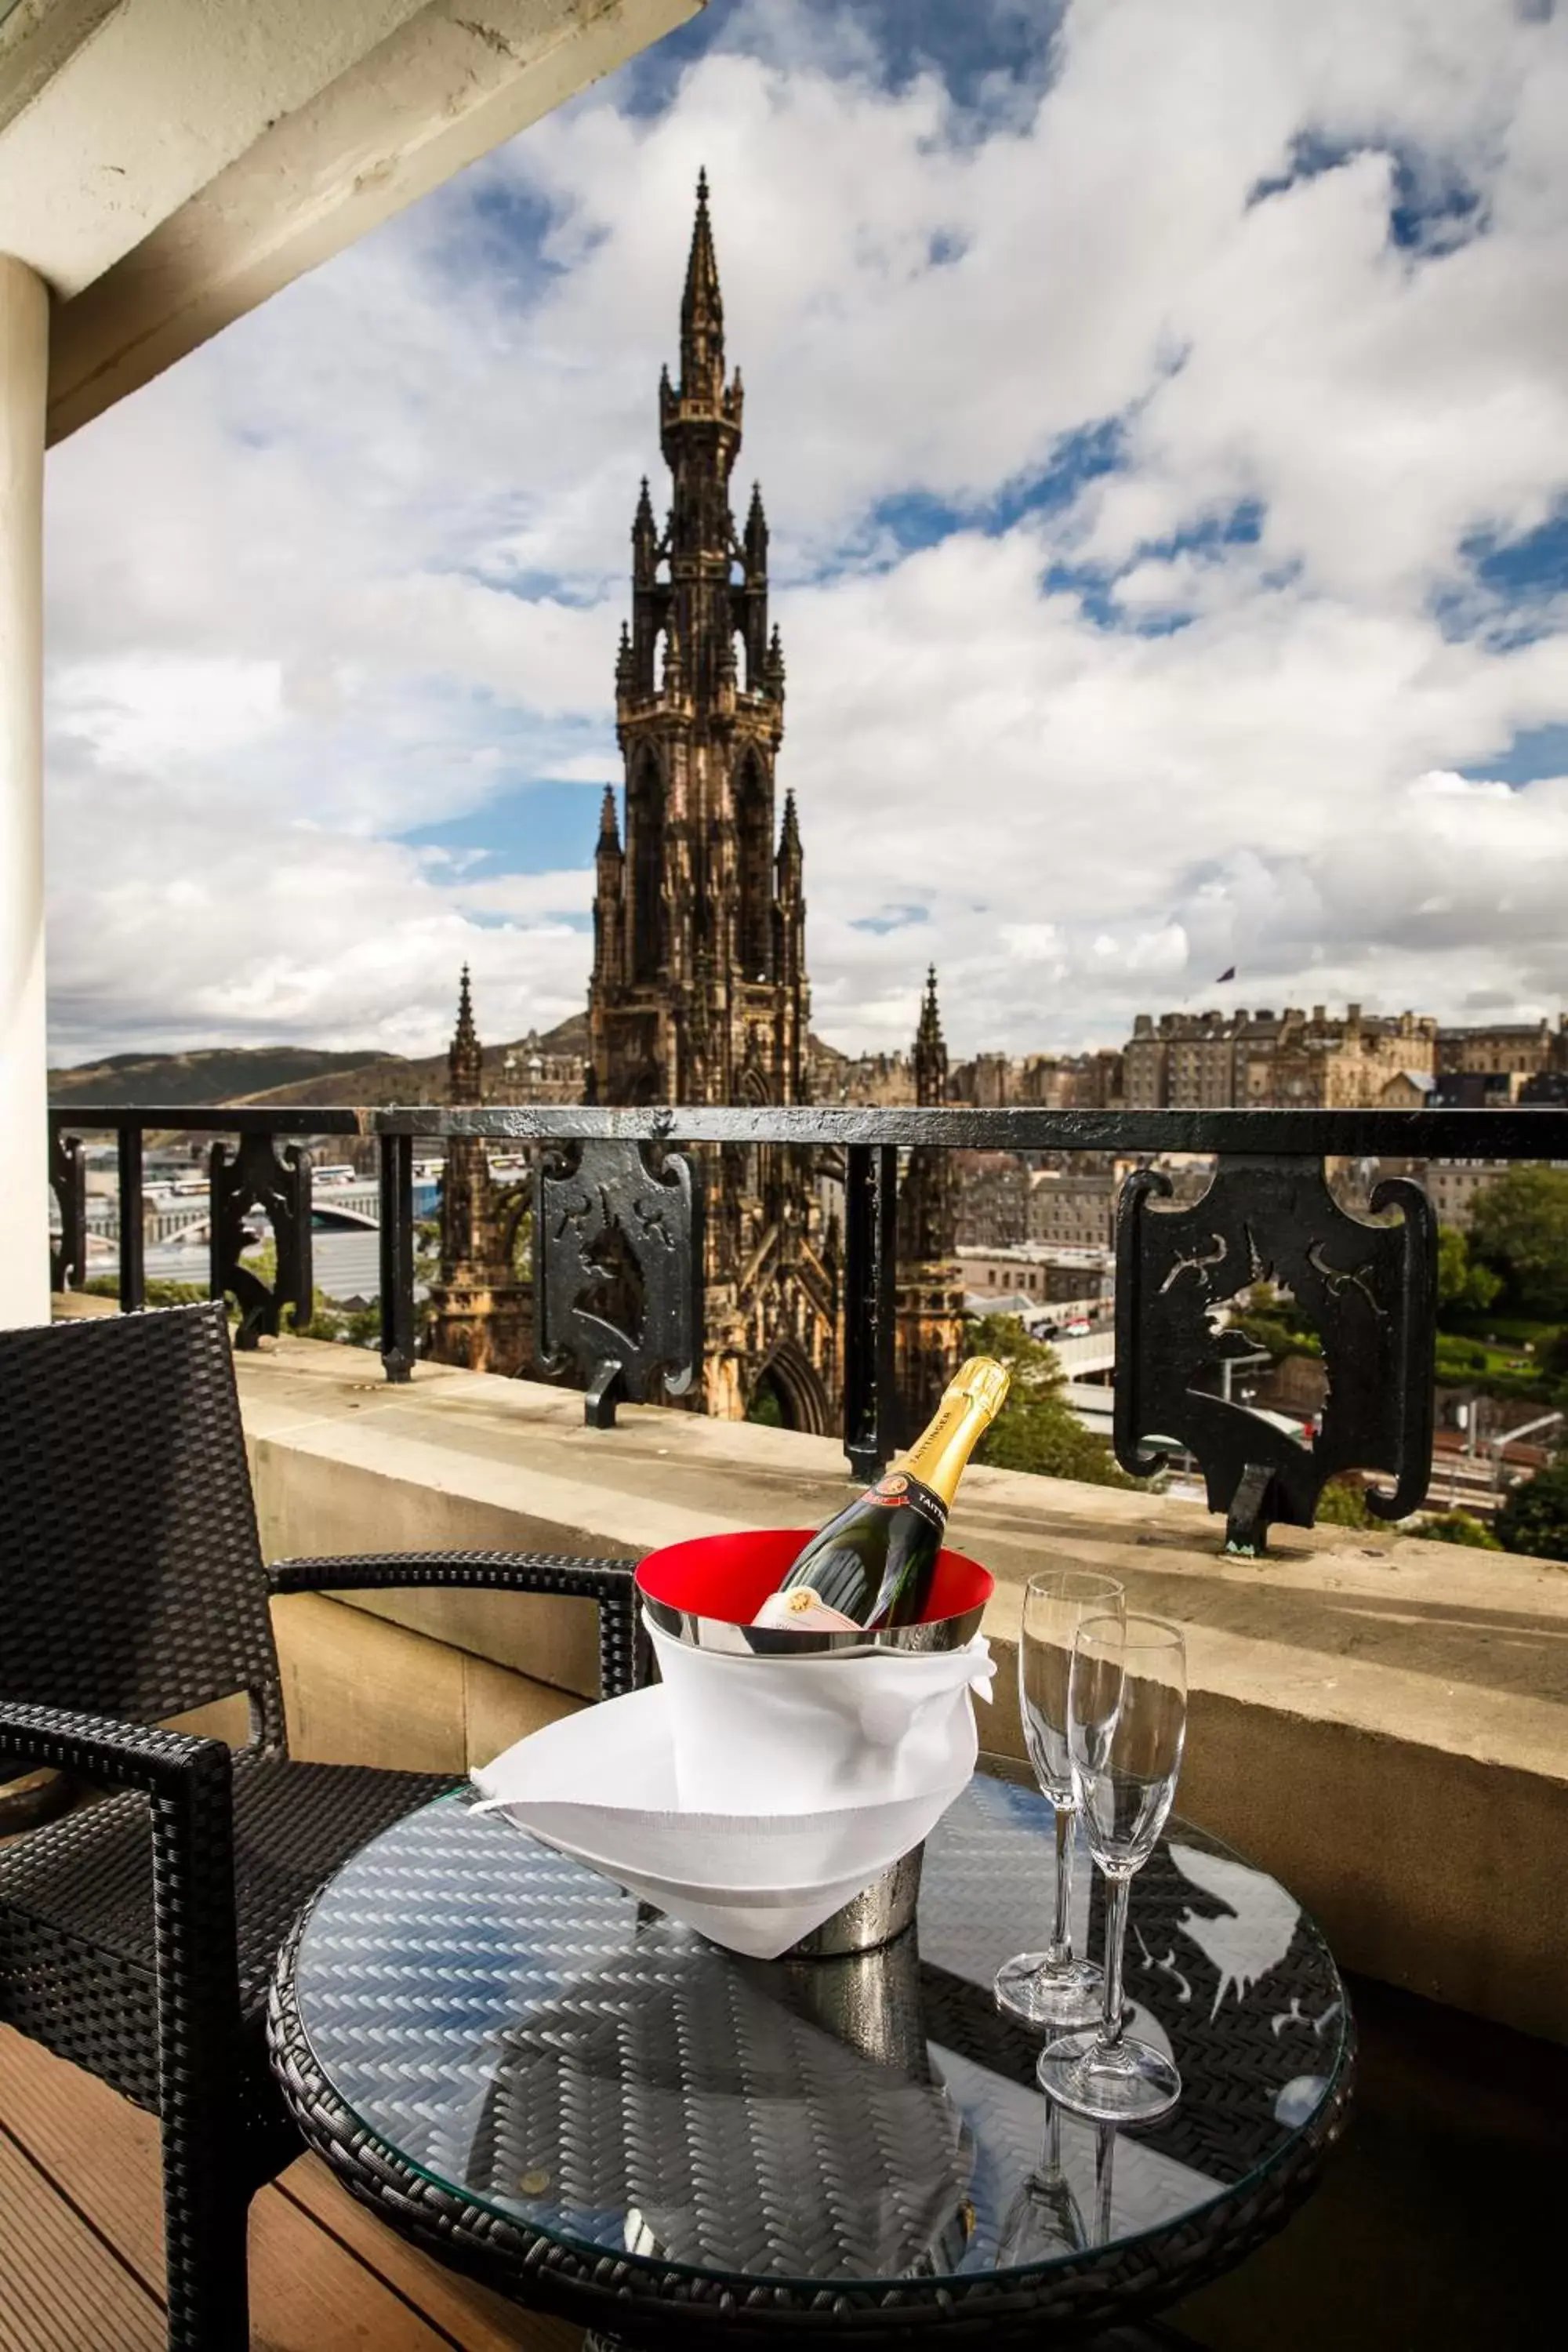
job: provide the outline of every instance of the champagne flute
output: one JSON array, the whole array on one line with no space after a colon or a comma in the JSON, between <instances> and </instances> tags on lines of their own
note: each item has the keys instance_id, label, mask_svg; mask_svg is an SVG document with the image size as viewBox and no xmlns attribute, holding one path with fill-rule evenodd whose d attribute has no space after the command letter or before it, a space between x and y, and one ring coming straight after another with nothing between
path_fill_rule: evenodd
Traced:
<instances>
[{"instance_id":1,"label":"champagne flute","mask_svg":"<svg viewBox=\"0 0 1568 2352\"><path fill-rule=\"evenodd\" d=\"M1109 1615L1083 1621L1076 1635L1068 1693L1068 1738L1073 1777L1090 1850L1107 1883L1103 2013L1099 2027L1049 2042L1037 2067L1039 2084L1068 2112L1108 2125L1149 2122L1168 2111L1181 2095L1179 2071L1163 2053L1124 2033L1122 1964L1131 1879L1152 1851L1173 1799L1184 1740L1186 1697L1184 1640L1180 1628L1160 1618Z\"/></svg>"},{"instance_id":2,"label":"champagne flute","mask_svg":"<svg viewBox=\"0 0 1568 2352\"><path fill-rule=\"evenodd\" d=\"M1066 2027L1091 2022L1100 2007L1101 1970L1071 1952L1069 1912L1077 1800L1068 1749L1068 1684L1075 1635L1085 1619L1122 1615L1124 1590L1115 1579L1091 1572L1053 1570L1032 1578L1026 1590L1018 1645L1019 1706L1026 1743L1038 1785L1054 1809L1056 1839L1055 1916L1050 1942L1045 1950L1021 1953L1005 1962L994 1980L998 2006L1028 2024Z\"/></svg>"}]
</instances>

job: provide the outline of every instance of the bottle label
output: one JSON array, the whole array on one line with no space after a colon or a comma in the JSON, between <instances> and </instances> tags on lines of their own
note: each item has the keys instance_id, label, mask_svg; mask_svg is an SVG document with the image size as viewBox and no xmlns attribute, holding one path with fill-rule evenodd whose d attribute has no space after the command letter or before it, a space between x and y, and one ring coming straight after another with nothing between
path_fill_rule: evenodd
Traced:
<instances>
[{"instance_id":1,"label":"bottle label","mask_svg":"<svg viewBox=\"0 0 1568 2352\"><path fill-rule=\"evenodd\" d=\"M868 1492L868 1497L888 1508L910 1507L940 1535L946 1529L946 1510L940 1498L928 1487L904 1472L895 1470L885 1475Z\"/></svg>"},{"instance_id":2,"label":"bottle label","mask_svg":"<svg viewBox=\"0 0 1568 2352\"><path fill-rule=\"evenodd\" d=\"M823 1603L813 1587L803 1585L778 1591L767 1597L751 1622L758 1627L784 1627L797 1633L860 1632L859 1622Z\"/></svg>"}]
</instances>

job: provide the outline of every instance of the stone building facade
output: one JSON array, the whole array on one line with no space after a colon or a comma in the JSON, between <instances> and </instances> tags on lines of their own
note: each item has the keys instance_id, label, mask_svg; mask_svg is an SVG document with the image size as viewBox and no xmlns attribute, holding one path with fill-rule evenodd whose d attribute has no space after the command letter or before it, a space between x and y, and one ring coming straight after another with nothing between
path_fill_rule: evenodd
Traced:
<instances>
[{"instance_id":1,"label":"stone building facade","mask_svg":"<svg viewBox=\"0 0 1568 2352\"><path fill-rule=\"evenodd\" d=\"M1436 1160L1412 1164L1410 1171L1427 1192L1439 1224L1468 1232L1470 1224L1478 1194L1493 1187L1508 1171L1508 1163L1476 1160Z\"/></svg>"},{"instance_id":2,"label":"stone building facade","mask_svg":"<svg viewBox=\"0 0 1568 2352\"><path fill-rule=\"evenodd\" d=\"M1315 1007L1310 1020L1289 1013L1263 1055L1249 1054L1246 1062L1247 1092L1240 1099L1288 1108L1360 1108L1379 1107L1392 1084L1403 1092L1408 1077L1432 1076L1436 1066L1436 1023L1407 1012L1387 1018L1367 1017L1352 1003L1342 1022L1328 1019L1322 1007Z\"/></svg>"},{"instance_id":3,"label":"stone building facade","mask_svg":"<svg viewBox=\"0 0 1568 2352\"><path fill-rule=\"evenodd\" d=\"M632 529L632 619L623 629L616 675L617 736L624 761L624 838L614 791L605 793L597 851L594 964L589 998L591 1094L601 1104L790 1105L810 1098L803 848L792 795L775 809L775 764L784 730L785 670L778 630L768 625L768 529L759 488L738 531L730 505L730 478L742 442L741 374L726 375L721 301L705 179L700 182L681 310L679 383L659 383L660 448L674 482L668 516L659 523L645 480ZM837 1251L808 1150L768 1145L706 1151L705 1375L692 1402L723 1418L762 1410L791 1425L819 1431L833 1425L842 1391Z\"/></svg>"},{"instance_id":4,"label":"stone building facade","mask_svg":"<svg viewBox=\"0 0 1568 2352\"><path fill-rule=\"evenodd\" d=\"M506 1048L501 1055L500 1070L488 1085L489 1098L498 1103L557 1104L581 1104L584 1099L588 1067L582 1053L563 1048L550 1037L531 1028L525 1036Z\"/></svg>"},{"instance_id":5,"label":"stone building facade","mask_svg":"<svg viewBox=\"0 0 1568 2352\"><path fill-rule=\"evenodd\" d=\"M960 1150L953 1154L957 1189L956 1238L959 1247L1006 1247L1021 1245L1028 1239L1031 1169L1017 1154L1009 1151Z\"/></svg>"},{"instance_id":6,"label":"stone building facade","mask_svg":"<svg viewBox=\"0 0 1568 2352\"><path fill-rule=\"evenodd\" d=\"M426 1352L437 1361L512 1377L527 1369L532 1355L531 1292L514 1269L514 1252L527 1191L502 1192L492 1180L485 1144L476 1138L448 1138L441 1185L439 1271L430 1292L432 1309ZM469 972L463 967L457 1024L448 1054L448 1101L455 1107L479 1106L484 1098L481 1048L474 1024Z\"/></svg>"},{"instance_id":7,"label":"stone building facade","mask_svg":"<svg viewBox=\"0 0 1568 2352\"><path fill-rule=\"evenodd\" d=\"M1040 1171L1033 1178L1028 1200L1026 1238L1030 1243L1061 1248L1104 1250L1112 1246L1120 1173L1110 1165L1085 1167L1070 1164L1066 1169Z\"/></svg>"},{"instance_id":8,"label":"stone building facade","mask_svg":"<svg viewBox=\"0 0 1568 2352\"><path fill-rule=\"evenodd\" d=\"M1555 1024L1542 1018L1539 1023L1468 1027L1444 1027L1437 1032L1437 1068L1439 1072L1486 1075L1508 1073L1533 1077L1548 1071L1568 1070L1568 1014L1560 1013Z\"/></svg>"},{"instance_id":9,"label":"stone building facade","mask_svg":"<svg viewBox=\"0 0 1568 2352\"><path fill-rule=\"evenodd\" d=\"M911 1107L916 1101L915 1076L910 1057L905 1053L880 1053L852 1056L843 1055L814 1037L810 1042L808 1074L812 1100L824 1104L845 1104L871 1107Z\"/></svg>"},{"instance_id":10,"label":"stone building facade","mask_svg":"<svg viewBox=\"0 0 1568 2352\"><path fill-rule=\"evenodd\" d=\"M1325 1008L1247 1011L1139 1015L1123 1052L1124 1097L1128 1108L1373 1108L1382 1104L1390 1087L1407 1094L1398 1082L1432 1076L1437 1066L1437 1027L1434 1020L1406 1011L1396 1016L1370 1016L1352 1003L1342 1018L1330 1016Z\"/></svg>"},{"instance_id":11,"label":"stone building facade","mask_svg":"<svg viewBox=\"0 0 1568 2352\"><path fill-rule=\"evenodd\" d=\"M1102 1109L1120 1107L1123 1099L1125 1081L1121 1053L1106 1049L1069 1055L1026 1055L1010 1066L1008 1101L1017 1104L1065 1109Z\"/></svg>"},{"instance_id":12,"label":"stone building facade","mask_svg":"<svg viewBox=\"0 0 1568 2352\"><path fill-rule=\"evenodd\" d=\"M1139 1015L1122 1054L1127 1106L1131 1108L1228 1107L1237 1100L1237 1022L1217 1012L1199 1014Z\"/></svg>"},{"instance_id":13,"label":"stone building facade","mask_svg":"<svg viewBox=\"0 0 1568 2352\"><path fill-rule=\"evenodd\" d=\"M956 1255L957 1174L948 1148L917 1146L910 1150L900 1190L897 1214L896 1375L906 1441L919 1433L963 1354L964 1286ZM930 970L912 1056L918 1105L937 1106L946 1098L948 1056L941 1025L934 967Z\"/></svg>"}]
</instances>

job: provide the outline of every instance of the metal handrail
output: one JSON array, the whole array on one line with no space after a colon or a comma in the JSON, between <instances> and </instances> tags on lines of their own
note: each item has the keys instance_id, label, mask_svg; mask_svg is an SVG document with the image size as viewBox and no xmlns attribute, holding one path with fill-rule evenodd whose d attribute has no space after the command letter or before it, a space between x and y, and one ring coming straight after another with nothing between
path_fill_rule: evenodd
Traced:
<instances>
[{"instance_id":1,"label":"metal handrail","mask_svg":"<svg viewBox=\"0 0 1568 2352\"><path fill-rule=\"evenodd\" d=\"M1479 1109L1048 1109L1034 1108L793 1106L778 1107L498 1105L489 1107L147 1104L107 1106L87 1103L50 1108L50 1174L61 1213L56 1282L81 1277L86 1250L82 1137L116 1137L120 1198L120 1297L127 1309L145 1304L142 1146L149 1132L168 1131L239 1139L239 1151L213 1153L210 1290L249 1296L239 1344L253 1344L258 1330L277 1329L283 1305L309 1313L310 1170L295 1149L279 1163L266 1147L285 1139L360 1136L376 1141L380 1188L382 1360L389 1380L407 1380L415 1363L413 1167L416 1142L463 1137L510 1143L776 1144L841 1154L846 1195L843 1265L845 1448L855 1469L869 1475L888 1459L898 1435L894 1396L895 1212L900 1151L911 1147L1113 1155L1139 1160L1175 1154L1213 1155L1233 1167L1276 1159L1568 1162L1568 1108L1546 1105ZM249 1202L271 1206L279 1240L279 1280L269 1296L239 1265L236 1235Z\"/></svg>"},{"instance_id":2,"label":"metal handrail","mask_svg":"<svg viewBox=\"0 0 1568 2352\"><path fill-rule=\"evenodd\" d=\"M406 1136L425 1139L463 1135L491 1140L560 1141L595 1139L951 1147L979 1150L1105 1151L1132 1155L1263 1153L1316 1157L1568 1160L1568 1108L1549 1105L1474 1109L1047 1109L1031 1108L793 1106L762 1108L521 1105L468 1108L446 1106L86 1106L50 1108L51 1129L87 1133L167 1129L219 1134Z\"/></svg>"}]
</instances>

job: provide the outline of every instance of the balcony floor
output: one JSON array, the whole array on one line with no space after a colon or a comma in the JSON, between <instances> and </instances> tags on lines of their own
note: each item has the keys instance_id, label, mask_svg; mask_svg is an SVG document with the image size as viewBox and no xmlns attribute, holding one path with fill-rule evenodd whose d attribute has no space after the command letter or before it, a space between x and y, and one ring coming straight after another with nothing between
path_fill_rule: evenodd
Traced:
<instances>
[{"instance_id":1,"label":"balcony floor","mask_svg":"<svg viewBox=\"0 0 1568 2352\"><path fill-rule=\"evenodd\" d=\"M1568 2175L1568 2053L1363 1980L1352 1985L1363 2053L1352 2129L1318 2193L1288 2230L1234 2273L1177 2307L1168 2324L1104 2338L1096 2352L1458 2352L1541 2341L1558 2291L1561 2183ZM0 2026L0 2352L159 2352L164 2341L156 2125L93 2079ZM351 2201L315 2158L303 2155L251 2208L252 2352L577 2352L580 2329L521 2311L411 2250Z\"/></svg>"},{"instance_id":2,"label":"balcony floor","mask_svg":"<svg viewBox=\"0 0 1568 2352\"><path fill-rule=\"evenodd\" d=\"M0 2026L0 2352L161 2352L165 2341L157 2123L84 2073ZM583 2331L561 2321L523 2312L409 2248L352 2202L316 2158L304 2155L252 2204L250 2224L251 2352L577 2352Z\"/></svg>"}]
</instances>

